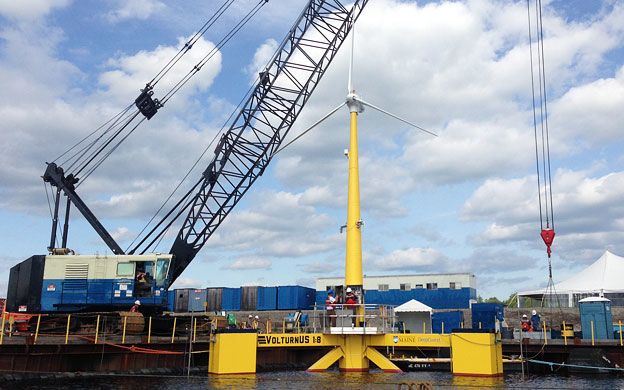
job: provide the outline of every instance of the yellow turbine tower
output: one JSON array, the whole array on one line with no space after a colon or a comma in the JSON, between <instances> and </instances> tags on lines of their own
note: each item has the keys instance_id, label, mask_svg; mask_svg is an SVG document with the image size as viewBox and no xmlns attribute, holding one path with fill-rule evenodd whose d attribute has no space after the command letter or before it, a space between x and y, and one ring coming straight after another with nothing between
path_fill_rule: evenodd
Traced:
<instances>
[{"instance_id":1,"label":"yellow turbine tower","mask_svg":"<svg viewBox=\"0 0 624 390\"><path fill-rule=\"evenodd\" d=\"M348 94L344 102L320 119L274 153L277 154L338 111L342 107L346 105L350 112L350 144L347 155L349 161L348 166L348 189L347 222L340 230L346 229L345 276L345 288L349 289L356 295L358 303L356 314L357 325L361 325L364 318L364 301L362 255L362 226L360 196L359 173L358 129L357 125L358 114L363 112L365 106L372 108L431 135L436 136L436 134L363 100L356 93L352 85L354 42L355 28L352 33L348 80Z\"/></svg>"}]
</instances>

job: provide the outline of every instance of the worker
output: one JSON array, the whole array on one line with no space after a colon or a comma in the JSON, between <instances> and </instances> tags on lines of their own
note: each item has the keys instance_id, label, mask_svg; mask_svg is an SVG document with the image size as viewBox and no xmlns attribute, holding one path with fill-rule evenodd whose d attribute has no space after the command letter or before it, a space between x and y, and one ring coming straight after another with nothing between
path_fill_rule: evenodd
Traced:
<instances>
[{"instance_id":1,"label":"worker","mask_svg":"<svg viewBox=\"0 0 624 390\"><path fill-rule=\"evenodd\" d=\"M139 307L141 304L142 303L138 300L136 300L130 310L130 312L139 312Z\"/></svg>"},{"instance_id":2,"label":"worker","mask_svg":"<svg viewBox=\"0 0 624 390\"><path fill-rule=\"evenodd\" d=\"M539 331L541 327L541 320L536 310L532 310L532 315L530 319L531 325L533 331Z\"/></svg>"},{"instance_id":3,"label":"worker","mask_svg":"<svg viewBox=\"0 0 624 390\"><path fill-rule=\"evenodd\" d=\"M147 282L146 276L145 272L139 271L138 271L135 279L137 284L136 288L137 296L142 297L149 296L149 292L150 288Z\"/></svg>"},{"instance_id":4,"label":"worker","mask_svg":"<svg viewBox=\"0 0 624 390\"><path fill-rule=\"evenodd\" d=\"M255 316L252 323L252 329L256 329L257 330L259 326L259 317L260 316L256 315Z\"/></svg>"},{"instance_id":5,"label":"worker","mask_svg":"<svg viewBox=\"0 0 624 390\"><path fill-rule=\"evenodd\" d=\"M146 274L144 272L140 271L138 271L136 277L136 281L139 283L146 283L146 279L145 278Z\"/></svg>"},{"instance_id":6,"label":"worker","mask_svg":"<svg viewBox=\"0 0 624 390\"><path fill-rule=\"evenodd\" d=\"M347 287L346 291L345 302L348 308L351 308L353 313L352 320L352 326L356 326L355 325L358 321L356 320L357 310L358 299L357 297L350 287Z\"/></svg>"},{"instance_id":7,"label":"worker","mask_svg":"<svg viewBox=\"0 0 624 390\"><path fill-rule=\"evenodd\" d=\"M252 329L253 317L252 313L251 315L250 313L248 316L248 319L245 325L245 328L250 329Z\"/></svg>"},{"instance_id":8,"label":"worker","mask_svg":"<svg viewBox=\"0 0 624 390\"><path fill-rule=\"evenodd\" d=\"M345 302L348 305L352 305L357 304L357 297L350 287L347 287L346 291Z\"/></svg>"},{"instance_id":9,"label":"worker","mask_svg":"<svg viewBox=\"0 0 624 390\"><path fill-rule=\"evenodd\" d=\"M325 303L326 303L326 307L328 323L331 327L335 327L336 325L336 313L335 308L336 300L334 296L333 295L333 290L329 290L327 296Z\"/></svg>"},{"instance_id":10,"label":"worker","mask_svg":"<svg viewBox=\"0 0 624 390\"><path fill-rule=\"evenodd\" d=\"M237 325L237 322L236 317L234 313L228 313L226 317L226 319L228 326L229 329L235 329Z\"/></svg>"},{"instance_id":11,"label":"worker","mask_svg":"<svg viewBox=\"0 0 624 390\"><path fill-rule=\"evenodd\" d=\"M523 332L529 332L533 329L531 329L531 324L526 314L524 314L522 315L521 324L521 328Z\"/></svg>"}]
</instances>

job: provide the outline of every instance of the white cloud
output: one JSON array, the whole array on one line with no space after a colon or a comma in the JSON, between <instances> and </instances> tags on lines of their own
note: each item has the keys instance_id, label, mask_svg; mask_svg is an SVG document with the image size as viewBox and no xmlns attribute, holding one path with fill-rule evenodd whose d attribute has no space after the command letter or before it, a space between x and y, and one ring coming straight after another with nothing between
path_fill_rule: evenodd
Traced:
<instances>
[{"instance_id":1,"label":"white cloud","mask_svg":"<svg viewBox=\"0 0 624 390\"><path fill-rule=\"evenodd\" d=\"M424 272L436 269L445 268L445 263L449 260L446 256L437 250L432 248L408 248L406 249L396 250L379 259L372 260L370 263L374 269L390 271L409 271Z\"/></svg>"},{"instance_id":2,"label":"white cloud","mask_svg":"<svg viewBox=\"0 0 624 390\"><path fill-rule=\"evenodd\" d=\"M613 78L602 78L571 88L564 95L549 106L552 114L550 120L554 140L553 144L557 149L561 149L558 145L562 143L575 152L592 146L606 144L624 139L624 135L621 128L621 123L624 123L624 96L624 67L621 67ZM577 140L578 143L571 144L570 140Z\"/></svg>"},{"instance_id":3,"label":"white cloud","mask_svg":"<svg viewBox=\"0 0 624 390\"><path fill-rule=\"evenodd\" d=\"M321 274L321 276L330 274L335 273L337 267L334 263L328 261L324 262L314 262L303 264L301 265L304 272L314 274Z\"/></svg>"},{"instance_id":4,"label":"white cloud","mask_svg":"<svg viewBox=\"0 0 624 390\"><path fill-rule=\"evenodd\" d=\"M162 11L166 9L166 5L162 2L157 0L137 0L123 1L116 0L117 8L106 14L106 19L111 22L115 23L131 19L135 19L144 20L149 18L154 14Z\"/></svg>"},{"instance_id":5,"label":"white cloud","mask_svg":"<svg viewBox=\"0 0 624 390\"><path fill-rule=\"evenodd\" d=\"M13 0L0 0L0 15L2 15L13 19L28 20L38 19L49 13L52 9L65 7L71 0L21 0L17 1Z\"/></svg>"},{"instance_id":6,"label":"white cloud","mask_svg":"<svg viewBox=\"0 0 624 390\"><path fill-rule=\"evenodd\" d=\"M200 280L182 276L184 277L179 277L175 282L172 287L173 289L182 288L198 288L202 287L202 283Z\"/></svg>"},{"instance_id":7,"label":"white cloud","mask_svg":"<svg viewBox=\"0 0 624 390\"><path fill-rule=\"evenodd\" d=\"M240 210L231 214L207 244L209 247L222 250L252 251L263 256L283 257L288 258L307 256L313 253L321 253L335 249L341 241L338 232L338 226L332 229L332 219L327 215L317 212L314 208L301 203L301 194L266 191L261 193L251 195L252 200L256 206L251 210ZM327 232L329 228L333 234L329 236Z\"/></svg>"},{"instance_id":8,"label":"white cloud","mask_svg":"<svg viewBox=\"0 0 624 390\"><path fill-rule=\"evenodd\" d=\"M110 69L100 75L99 80L107 96L118 99L120 104L132 100L138 96L138 87L142 87L155 76L184 45L189 39L180 37L176 46L159 46L151 51L143 50L133 55L123 55L109 60L107 65ZM187 75L203 57L214 49L215 45L201 37L194 45L192 50L188 51L169 73L161 80L155 89L155 98L162 96ZM221 69L221 53L217 51L212 58L185 86L178 94L186 97L198 91L203 91L210 87L214 79ZM177 106L186 104L186 100L177 95L171 102Z\"/></svg>"},{"instance_id":9,"label":"white cloud","mask_svg":"<svg viewBox=\"0 0 624 390\"><path fill-rule=\"evenodd\" d=\"M623 251L621 228L624 224L624 172L615 172L600 176L594 176L588 171L559 170L553 177L553 197L556 237L553 250L563 258L572 261L588 261L609 248L617 253ZM539 212L535 176L526 178L505 180L501 179L488 180L474 192L464 205L462 215L467 220L493 221L475 239L480 245L489 245L507 242L530 242L534 248L543 249L539 235Z\"/></svg>"},{"instance_id":10,"label":"white cloud","mask_svg":"<svg viewBox=\"0 0 624 390\"><path fill-rule=\"evenodd\" d=\"M261 46L257 48L255 53L253 57L252 63L247 66L246 71L250 77L250 84L254 83L258 77L259 72L261 72L266 66L274 54L278 47L278 42L273 39L267 39Z\"/></svg>"},{"instance_id":11,"label":"white cloud","mask_svg":"<svg viewBox=\"0 0 624 390\"><path fill-rule=\"evenodd\" d=\"M117 228L111 232L111 236L118 242L129 238L134 234L126 227L119 227Z\"/></svg>"},{"instance_id":12,"label":"white cloud","mask_svg":"<svg viewBox=\"0 0 624 390\"><path fill-rule=\"evenodd\" d=\"M244 258L244 257L236 260L230 264L223 267L224 269L235 270L255 270L262 269L267 270L271 269L272 261L268 259L256 258Z\"/></svg>"}]
</instances>

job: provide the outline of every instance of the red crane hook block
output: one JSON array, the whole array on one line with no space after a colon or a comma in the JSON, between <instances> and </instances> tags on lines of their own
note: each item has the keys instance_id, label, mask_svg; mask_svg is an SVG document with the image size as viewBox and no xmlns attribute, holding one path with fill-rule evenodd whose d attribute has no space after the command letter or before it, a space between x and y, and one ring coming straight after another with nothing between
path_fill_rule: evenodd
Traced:
<instances>
[{"instance_id":1,"label":"red crane hook block","mask_svg":"<svg viewBox=\"0 0 624 390\"><path fill-rule=\"evenodd\" d=\"M544 242L547 247L547 252L549 259L551 256L551 246L553 242L555 237L555 233L554 229L547 228L541 230L541 234L540 234Z\"/></svg>"}]
</instances>

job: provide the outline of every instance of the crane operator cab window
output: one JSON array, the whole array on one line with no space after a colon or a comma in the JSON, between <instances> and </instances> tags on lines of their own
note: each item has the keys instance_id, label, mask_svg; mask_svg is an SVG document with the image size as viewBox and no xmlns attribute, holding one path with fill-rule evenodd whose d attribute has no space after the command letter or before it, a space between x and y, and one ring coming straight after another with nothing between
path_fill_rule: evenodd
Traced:
<instances>
[{"instance_id":1,"label":"crane operator cab window","mask_svg":"<svg viewBox=\"0 0 624 390\"><path fill-rule=\"evenodd\" d=\"M136 297L151 297L152 293L154 268L154 262L150 261L136 261L136 268L134 290Z\"/></svg>"},{"instance_id":2,"label":"crane operator cab window","mask_svg":"<svg viewBox=\"0 0 624 390\"><path fill-rule=\"evenodd\" d=\"M160 258L156 260L155 279L155 287L160 288L165 286L167 279L169 268L170 263L170 259L164 258Z\"/></svg>"}]
</instances>

